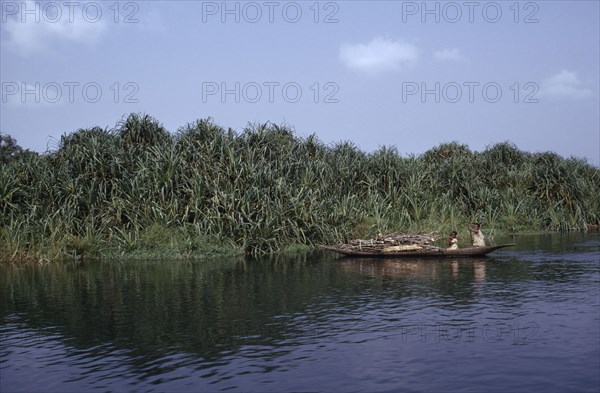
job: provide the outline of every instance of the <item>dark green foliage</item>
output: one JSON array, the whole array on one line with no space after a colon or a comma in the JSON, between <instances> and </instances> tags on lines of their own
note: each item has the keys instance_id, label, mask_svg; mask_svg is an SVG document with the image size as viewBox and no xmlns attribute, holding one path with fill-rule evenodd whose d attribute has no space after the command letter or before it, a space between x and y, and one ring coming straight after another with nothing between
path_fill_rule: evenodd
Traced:
<instances>
[{"instance_id":1,"label":"dark green foliage","mask_svg":"<svg viewBox=\"0 0 600 393\"><path fill-rule=\"evenodd\" d=\"M4 135L0 132L0 164L6 164L13 160L21 156L26 155L36 155L28 150L23 150L22 147L17 144L15 139L8 135Z\"/></svg>"},{"instance_id":2,"label":"dark green foliage","mask_svg":"<svg viewBox=\"0 0 600 393\"><path fill-rule=\"evenodd\" d=\"M278 252L287 245L311 245L341 241L357 236L369 237L380 231L462 231L469 220L483 222L486 230L557 230L580 229L600 221L600 170L580 159L564 159L552 153L527 154L506 141L479 153L455 142L438 146L419 156L400 157L394 147L384 147L368 155L348 141L326 146L313 135L300 139L289 128L268 124L251 125L241 133L221 128L208 119L192 122L171 135L150 116L132 114L114 130L88 129L63 136L56 151L41 155L26 155L1 163L0 182L0 259L30 258L95 257L110 254L194 257L222 251L254 254Z\"/></svg>"},{"instance_id":3,"label":"dark green foliage","mask_svg":"<svg viewBox=\"0 0 600 393\"><path fill-rule=\"evenodd\" d=\"M117 131L119 135L124 147L128 149L141 149L166 143L171 139L170 135L155 119L148 115L130 114L126 120L121 122Z\"/></svg>"}]
</instances>

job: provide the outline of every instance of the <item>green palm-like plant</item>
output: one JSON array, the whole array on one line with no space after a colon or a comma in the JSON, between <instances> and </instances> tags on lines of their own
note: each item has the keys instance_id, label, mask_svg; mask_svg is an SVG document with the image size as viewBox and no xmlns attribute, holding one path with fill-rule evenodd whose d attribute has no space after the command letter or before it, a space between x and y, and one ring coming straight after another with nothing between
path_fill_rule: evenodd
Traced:
<instances>
[{"instance_id":1,"label":"green palm-like plant","mask_svg":"<svg viewBox=\"0 0 600 393\"><path fill-rule=\"evenodd\" d=\"M168 255L191 257L203 255L203 246L212 254L219 245L253 255L278 252L288 244L314 245L346 240L353 236L374 236L378 231L448 230L462 227L469 219L485 222L489 228L509 230L537 229L568 230L600 222L600 170L577 158L564 159L553 153L524 153L508 142L490 146L480 154L457 142L436 146L422 155L401 157L395 147L383 146L373 153L365 153L349 141L326 145L315 136L299 137L288 127L267 123L253 124L238 133L214 124L210 118L188 123L172 136L151 116L132 113L113 130L97 128L84 129L62 136L55 150L41 155L21 153L0 166L0 254L2 259L34 259L110 255Z\"/></svg>"}]
</instances>

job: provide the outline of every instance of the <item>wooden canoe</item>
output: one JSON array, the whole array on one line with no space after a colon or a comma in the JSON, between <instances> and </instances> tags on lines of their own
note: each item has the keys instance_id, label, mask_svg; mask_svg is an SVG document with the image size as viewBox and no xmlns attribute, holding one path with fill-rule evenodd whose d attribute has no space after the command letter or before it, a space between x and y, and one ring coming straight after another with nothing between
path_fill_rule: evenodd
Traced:
<instances>
[{"instance_id":1,"label":"wooden canoe","mask_svg":"<svg viewBox=\"0 0 600 393\"><path fill-rule=\"evenodd\" d=\"M350 248L345 245L329 246L321 246L321 249L332 251L348 256L363 257L391 257L396 258L409 257L469 257L484 256L496 250L507 247L515 246L515 244L503 244L494 246L461 248L454 250L450 250L442 248L424 248L416 250L402 251L387 251L383 250L375 251L372 250L366 251L354 248Z\"/></svg>"}]
</instances>

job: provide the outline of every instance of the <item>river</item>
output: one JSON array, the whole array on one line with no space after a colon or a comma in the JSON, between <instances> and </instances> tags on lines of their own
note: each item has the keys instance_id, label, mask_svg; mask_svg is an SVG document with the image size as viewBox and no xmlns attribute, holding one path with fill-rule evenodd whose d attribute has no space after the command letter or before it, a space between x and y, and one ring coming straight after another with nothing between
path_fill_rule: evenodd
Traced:
<instances>
[{"instance_id":1,"label":"river","mask_svg":"<svg viewBox=\"0 0 600 393\"><path fill-rule=\"evenodd\" d=\"M0 392L202 392L225 391L264 392L308 391L313 392L596 392L600 391L600 235L591 233L528 235L508 239L518 246L496 252L487 258L447 260L384 260L339 258L333 253L314 253L291 258L274 258L257 261L219 260L185 262L159 261L106 262L17 266L0 265Z\"/></svg>"}]
</instances>

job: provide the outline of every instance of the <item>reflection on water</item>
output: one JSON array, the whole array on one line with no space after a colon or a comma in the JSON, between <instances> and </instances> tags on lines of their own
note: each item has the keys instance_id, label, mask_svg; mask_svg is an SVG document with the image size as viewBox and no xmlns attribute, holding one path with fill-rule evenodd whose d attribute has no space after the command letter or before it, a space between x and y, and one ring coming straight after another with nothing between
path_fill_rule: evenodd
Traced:
<instances>
[{"instance_id":1,"label":"reflection on water","mask_svg":"<svg viewBox=\"0 0 600 393\"><path fill-rule=\"evenodd\" d=\"M434 390L477 391L484 383L487 391L598 391L599 381L600 240L596 234L571 236L529 237L517 240L519 247L487 258L427 260L359 259L341 258L329 253L307 255L293 259L254 261L96 263L82 266L0 266L0 338L0 391L216 391L225 390L262 391L430 391Z\"/></svg>"},{"instance_id":2,"label":"reflection on water","mask_svg":"<svg viewBox=\"0 0 600 393\"><path fill-rule=\"evenodd\" d=\"M345 258L340 262L343 269L373 276L388 276L414 280L423 279L428 281L435 280L444 280L449 277L453 279L457 279L460 271L479 282L485 280L485 266L490 260L486 258L440 259L442 260L420 259L411 260L404 258L400 259L382 258L359 258L355 259Z\"/></svg>"}]
</instances>

